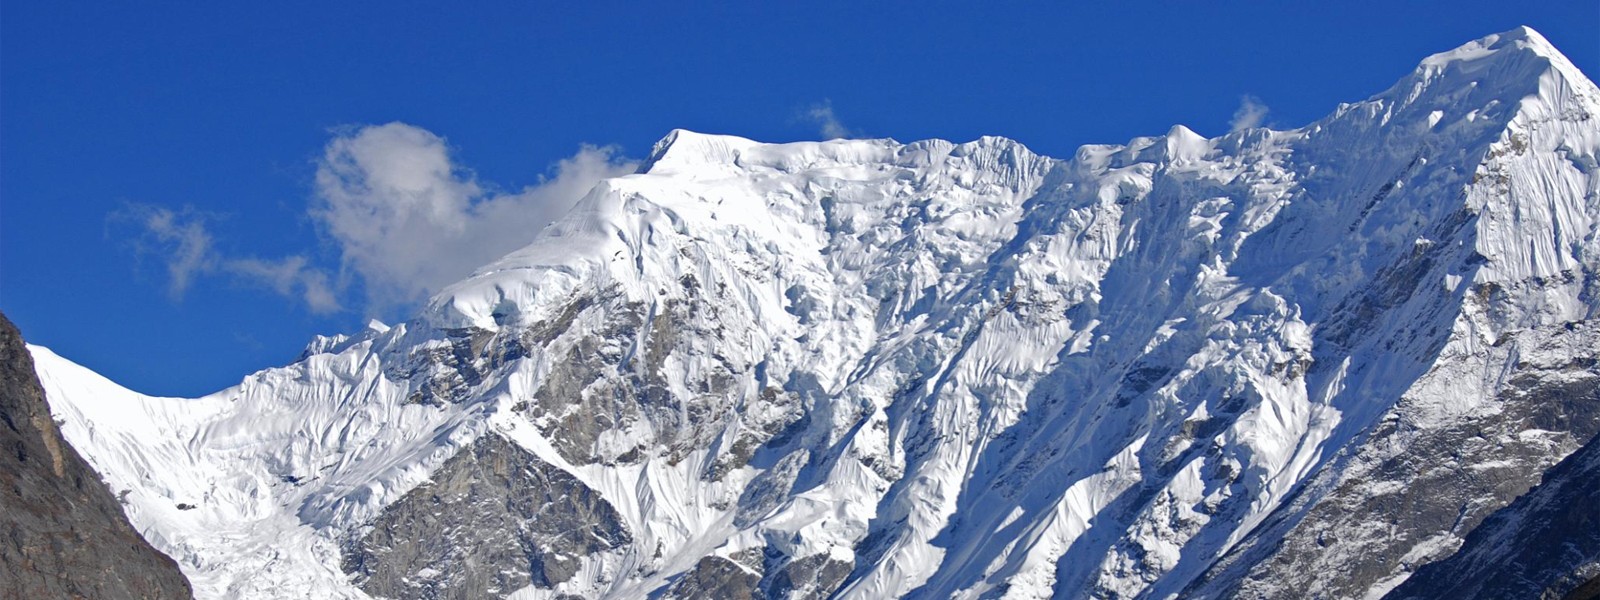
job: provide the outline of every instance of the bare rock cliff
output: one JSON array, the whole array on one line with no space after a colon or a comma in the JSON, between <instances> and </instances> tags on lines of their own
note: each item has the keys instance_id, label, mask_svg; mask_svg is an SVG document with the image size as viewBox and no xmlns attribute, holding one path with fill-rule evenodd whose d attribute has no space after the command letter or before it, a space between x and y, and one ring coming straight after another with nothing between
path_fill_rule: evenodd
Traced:
<instances>
[{"instance_id":1,"label":"bare rock cliff","mask_svg":"<svg viewBox=\"0 0 1600 600\"><path fill-rule=\"evenodd\" d=\"M96 600L130 598L144 599L191 598L191 588L174 561L151 547L130 525L117 501L96 472L63 439L47 405L30 356L15 325L0 314L0 448L0 524L0 597L11 599L91 598Z\"/></svg>"}]
</instances>

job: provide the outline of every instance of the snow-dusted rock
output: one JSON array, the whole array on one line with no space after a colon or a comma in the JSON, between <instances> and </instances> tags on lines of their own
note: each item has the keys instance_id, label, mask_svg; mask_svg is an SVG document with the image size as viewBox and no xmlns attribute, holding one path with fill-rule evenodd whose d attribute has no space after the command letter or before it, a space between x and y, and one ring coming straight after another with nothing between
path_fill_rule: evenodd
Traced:
<instances>
[{"instance_id":1,"label":"snow-dusted rock","mask_svg":"<svg viewBox=\"0 0 1600 600\"><path fill-rule=\"evenodd\" d=\"M1469 531L1595 434L1600 274L1600 91L1535 32L1522 28L1431 57L1391 89L1295 131L1254 129L1208 139L1183 127L1118 146L1085 146L1067 161L1043 157L1001 137L965 143L852 140L777 145L675 130L660 142L639 173L605 181L530 244L440 292L413 321L314 342L298 363L257 373L235 387L195 400L141 397L36 346L38 367L70 441L130 499L129 517L156 546L174 555L204 597L354 597L406 588L444 595L824 597L1281 597L1286 589L1338 597L1381 596L1422 564L1450 555ZM477 462L560 475L527 491L598 494L583 510L617 517L600 543L529 549L527 557L560 556L559 578L511 568L482 590L410 553L401 567L373 549L407 544L424 481L458 491L462 451ZM521 522L512 517L443 522Z\"/></svg>"}]
</instances>

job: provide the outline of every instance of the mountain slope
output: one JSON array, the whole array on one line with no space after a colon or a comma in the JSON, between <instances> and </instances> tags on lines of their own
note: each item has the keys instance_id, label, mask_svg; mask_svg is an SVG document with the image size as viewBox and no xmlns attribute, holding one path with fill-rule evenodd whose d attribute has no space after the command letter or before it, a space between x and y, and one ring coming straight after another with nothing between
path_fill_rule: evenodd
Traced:
<instances>
[{"instance_id":1,"label":"mountain slope","mask_svg":"<svg viewBox=\"0 0 1600 600\"><path fill-rule=\"evenodd\" d=\"M38 347L34 350L51 396L65 398L66 433L130 498L129 516L184 565L202 596L552 596L959 597L1377 596L1460 545L1464 535L1600 430L1596 407L1600 250L1596 242L1600 91L1535 32L1520 28L1431 57L1391 89L1296 131L1248 130L1209 140L1182 127L1120 146L1084 146L1068 161L1039 156L1010 140L769 144L677 131L660 142L639 174L604 181L533 243L439 293L413 321L315 341L301 360L199 400L147 398L122 389ZM517 542L479 555L502 577L469 576L458 566L488 538ZM589 538L538 529L550 520L595 526Z\"/></svg>"},{"instance_id":2,"label":"mountain slope","mask_svg":"<svg viewBox=\"0 0 1600 600\"><path fill-rule=\"evenodd\" d=\"M51 417L47 399L34 374L34 365L16 327L0 314L0 434L0 442L7 450L0 466L0 520L6 533L0 544L0 587L5 598L49 598L166 599L191 597L190 588L174 561L148 545L129 524L116 499L76 450L65 442Z\"/></svg>"},{"instance_id":3,"label":"mountain slope","mask_svg":"<svg viewBox=\"0 0 1600 600\"><path fill-rule=\"evenodd\" d=\"M1387 598L1469 597L1486 598L1538 597L1543 598L1593 598L1600 588L1600 511L1600 438L1589 442L1546 473L1541 484L1508 506L1493 514L1467 536L1461 550L1447 559L1424 566Z\"/></svg>"}]
</instances>

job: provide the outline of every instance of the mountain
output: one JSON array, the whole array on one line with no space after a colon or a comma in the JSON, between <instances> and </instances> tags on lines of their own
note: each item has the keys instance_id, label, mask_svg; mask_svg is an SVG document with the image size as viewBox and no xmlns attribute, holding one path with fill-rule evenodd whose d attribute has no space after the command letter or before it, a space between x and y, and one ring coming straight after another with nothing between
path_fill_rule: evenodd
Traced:
<instances>
[{"instance_id":1,"label":"mountain","mask_svg":"<svg viewBox=\"0 0 1600 600\"><path fill-rule=\"evenodd\" d=\"M0 445L7 449L0 458L0 515L5 534L0 543L0 598L170 599L191 597L190 587L174 561L150 546L127 521L117 500L81 456L61 436L34 371L33 362L17 328L0 313Z\"/></svg>"},{"instance_id":2,"label":"mountain","mask_svg":"<svg viewBox=\"0 0 1600 600\"><path fill-rule=\"evenodd\" d=\"M773 144L675 130L659 143L639 173L605 181L530 244L440 292L409 322L314 340L300 359L200 399L152 398L129 391L39 346L32 350L66 435L128 500L127 513L152 544L176 557L202 597L1004 598L1379 597L1468 543L1478 565L1522 555L1469 541L1473 532L1600 432L1600 120L1600 90L1537 33L1523 27L1432 56L1388 90L1290 132L1255 128L1209 139L1181 126L1122 145L1086 146L1060 161L999 137L970 142L866 140Z\"/></svg>"},{"instance_id":3,"label":"mountain","mask_svg":"<svg viewBox=\"0 0 1600 600\"><path fill-rule=\"evenodd\" d=\"M1600 438L1594 439L1545 473L1541 484L1491 516L1467 536L1461 549L1449 558L1422 567L1385 598L1550 598L1589 599L1600 597L1600 505Z\"/></svg>"}]
</instances>

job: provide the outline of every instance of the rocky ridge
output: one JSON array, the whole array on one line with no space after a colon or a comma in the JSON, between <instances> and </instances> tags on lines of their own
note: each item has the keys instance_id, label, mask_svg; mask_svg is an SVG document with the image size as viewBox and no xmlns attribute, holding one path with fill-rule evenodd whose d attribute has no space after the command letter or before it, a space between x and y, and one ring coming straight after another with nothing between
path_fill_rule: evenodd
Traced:
<instances>
[{"instance_id":1,"label":"rocky ridge","mask_svg":"<svg viewBox=\"0 0 1600 600\"><path fill-rule=\"evenodd\" d=\"M124 517L119 500L78 452L62 438L34 371L34 364L17 328L0 314L0 440L6 450L0 463L0 518L5 534L0 540L0 597L11 599L38 598L163 599L191 598L191 588L173 560L150 546Z\"/></svg>"},{"instance_id":2,"label":"rocky ridge","mask_svg":"<svg viewBox=\"0 0 1600 600\"><path fill-rule=\"evenodd\" d=\"M777 144L677 131L662 140L638 174L604 181L534 242L443 291L412 321L314 342L300 360L199 400L141 397L35 346L42 377L66 422L64 431L129 497L129 517L183 564L203 597L641 597L1188 597L1381 596L1466 543L1474 531L1596 434L1600 298L1600 91L1538 34L1524 27L1430 57L1392 88L1295 131L1252 129L1209 139L1185 128L1052 160L1002 137L971 142L867 140ZM598 528L586 538L544 525L583 522Z\"/></svg>"}]
</instances>

